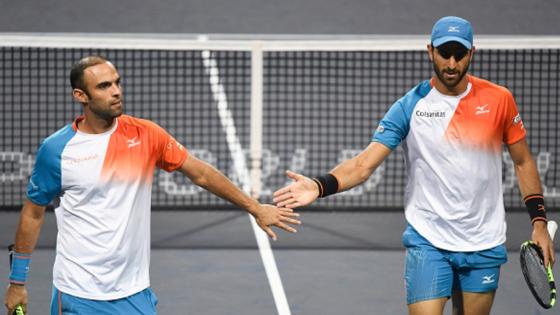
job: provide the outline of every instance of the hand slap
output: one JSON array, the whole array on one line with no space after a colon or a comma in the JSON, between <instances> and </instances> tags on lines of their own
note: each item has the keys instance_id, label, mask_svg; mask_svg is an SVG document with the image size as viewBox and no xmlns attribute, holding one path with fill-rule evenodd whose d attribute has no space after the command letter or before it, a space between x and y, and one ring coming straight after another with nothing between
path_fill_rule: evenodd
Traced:
<instances>
[{"instance_id":1,"label":"hand slap","mask_svg":"<svg viewBox=\"0 0 560 315\"><path fill-rule=\"evenodd\" d=\"M276 191L273 196L273 201L278 207L295 208L308 205L317 199L319 195L319 191L316 183L311 179L300 174L289 171L285 173L290 179L294 180L294 182Z\"/></svg>"},{"instance_id":2,"label":"hand slap","mask_svg":"<svg viewBox=\"0 0 560 315\"><path fill-rule=\"evenodd\" d=\"M296 220L300 215L292 210L293 209L276 207L272 205L261 205L257 211L253 214L258 225L262 230L266 232L269 237L274 240L277 240L277 236L272 229L271 226L275 226L287 232L294 233L298 231L288 224L300 225L302 221Z\"/></svg>"}]
</instances>

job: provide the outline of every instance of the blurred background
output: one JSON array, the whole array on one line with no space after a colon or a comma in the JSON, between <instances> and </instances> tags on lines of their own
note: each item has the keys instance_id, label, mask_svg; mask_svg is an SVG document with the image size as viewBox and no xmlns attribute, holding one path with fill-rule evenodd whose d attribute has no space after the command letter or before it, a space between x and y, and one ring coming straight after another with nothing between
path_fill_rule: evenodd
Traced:
<instances>
[{"instance_id":1,"label":"blurred background","mask_svg":"<svg viewBox=\"0 0 560 315\"><path fill-rule=\"evenodd\" d=\"M259 0L204 0L192 1L170 0L156 1L126 0L117 2L108 0L91 1L49 0L8 1L1 0L0 29L4 32L70 32L212 34L320 34L327 35L418 34L422 35L429 34L434 21L445 15L459 15L471 21L477 34L540 35L558 35L559 28L557 17L560 9L558 2L553 0L521 1L494 0L489 2L480 0L464 1L424 0L416 1L394 0L350 0L346 1L324 0L285 1Z\"/></svg>"},{"instance_id":2,"label":"blurred background","mask_svg":"<svg viewBox=\"0 0 560 315\"><path fill-rule=\"evenodd\" d=\"M462 1L192 1L0 1L0 172L0 245L13 242L18 213L39 141L75 118L81 111L80 105L72 102L67 76L71 63L88 54L102 54L112 59L123 76L126 113L157 121L196 155L212 163L243 188L252 185L247 177L251 139L251 101L254 42L262 44L262 93L262 161L259 200L270 203L272 192L288 182L283 173L287 168L309 175L321 174L363 149L389 106L416 84L432 75L425 49L433 23L444 15L458 15L469 19L481 41L471 69L476 74L511 88L518 103L545 188L550 217L557 220L560 201L558 113L560 5L557 1ZM402 152L399 148L363 186L301 209L303 224L295 236L279 232L279 240L271 244L290 314L406 314L402 274L404 253L400 238L405 225L402 203L405 174ZM159 297L160 314L289 314L280 310L247 215L176 175L157 171L154 183L152 223L152 284ZM507 207L509 263L504 267L493 314L551 314L539 308L522 279L518 259L519 244L530 237L529 217L523 207L508 154L504 153L504 199ZM47 314L51 288L51 272L56 240L56 220L50 208L33 259L29 284L31 314ZM0 264L0 273L7 275L7 254L5 264Z\"/></svg>"}]
</instances>

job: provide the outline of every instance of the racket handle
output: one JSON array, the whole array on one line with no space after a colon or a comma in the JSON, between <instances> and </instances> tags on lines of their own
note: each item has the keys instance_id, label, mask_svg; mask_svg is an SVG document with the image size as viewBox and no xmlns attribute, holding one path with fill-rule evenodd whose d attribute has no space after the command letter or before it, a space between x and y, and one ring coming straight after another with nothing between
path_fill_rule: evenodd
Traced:
<instances>
[{"instance_id":1,"label":"racket handle","mask_svg":"<svg viewBox=\"0 0 560 315\"><path fill-rule=\"evenodd\" d=\"M547 228L551 239L553 240L555 236L555 234L558 228L558 223L557 225L556 221L550 220L547 224Z\"/></svg>"},{"instance_id":2,"label":"racket handle","mask_svg":"<svg viewBox=\"0 0 560 315\"><path fill-rule=\"evenodd\" d=\"M21 305L18 305L15 310L14 309L13 315L25 315L25 314Z\"/></svg>"}]
</instances>

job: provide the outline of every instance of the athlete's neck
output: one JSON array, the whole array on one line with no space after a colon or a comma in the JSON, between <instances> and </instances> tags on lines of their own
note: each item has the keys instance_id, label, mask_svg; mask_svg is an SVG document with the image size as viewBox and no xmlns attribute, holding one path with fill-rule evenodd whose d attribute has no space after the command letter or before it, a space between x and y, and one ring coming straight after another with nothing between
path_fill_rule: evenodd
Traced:
<instances>
[{"instance_id":1,"label":"athlete's neck","mask_svg":"<svg viewBox=\"0 0 560 315\"><path fill-rule=\"evenodd\" d=\"M458 84L452 87L450 87L446 85L436 76L433 77L432 82L433 86L442 94L450 96L457 96L462 94L467 90L468 86L469 78L468 80L468 75L465 75Z\"/></svg>"},{"instance_id":2,"label":"athlete's neck","mask_svg":"<svg viewBox=\"0 0 560 315\"><path fill-rule=\"evenodd\" d=\"M99 118L92 115L88 115L86 114L83 119L77 122L77 128L82 132L92 134L100 134L109 131L113 127L116 122L116 118L112 118L108 120Z\"/></svg>"}]
</instances>

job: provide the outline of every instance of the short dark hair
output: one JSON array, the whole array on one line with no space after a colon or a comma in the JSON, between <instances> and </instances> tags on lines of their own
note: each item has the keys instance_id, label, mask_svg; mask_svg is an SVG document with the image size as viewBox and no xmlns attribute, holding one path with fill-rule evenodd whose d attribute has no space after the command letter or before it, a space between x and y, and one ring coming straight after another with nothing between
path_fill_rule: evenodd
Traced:
<instances>
[{"instance_id":1,"label":"short dark hair","mask_svg":"<svg viewBox=\"0 0 560 315\"><path fill-rule=\"evenodd\" d=\"M81 89L85 91L85 84L83 78L84 71L89 67L104 63L109 62L105 57L93 55L92 56L88 56L81 59L72 66L70 74L70 81L72 89L77 89L75 88Z\"/></svg>"}]
</instances>

